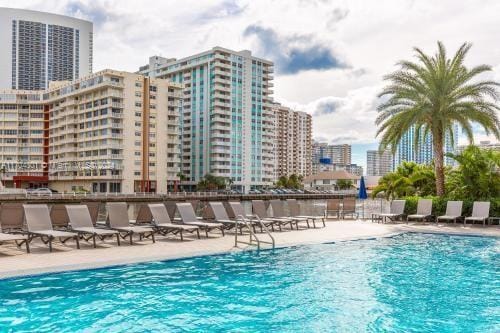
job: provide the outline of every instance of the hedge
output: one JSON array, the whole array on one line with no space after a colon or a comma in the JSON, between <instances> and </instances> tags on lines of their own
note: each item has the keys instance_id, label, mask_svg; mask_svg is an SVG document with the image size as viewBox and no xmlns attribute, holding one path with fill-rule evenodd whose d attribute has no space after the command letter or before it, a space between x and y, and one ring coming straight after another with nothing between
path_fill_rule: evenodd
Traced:
<instances>
[{"instance_id":1,"label":"hedge","mask_svg":"<svg viewBox=\"0 0 500 333\"><path fill-rule=\"evenodd\" d=\"M400 198L406 200L405 210L405 214L416 214L418 199L422 198L429 199L433 199L433 215L437 216L444 215L446 210L447 202L453 200L459 200L457 199L451 199L442 197L430 196L422 197L412 196ZM500 197L496 197L489 200L491 202L490 211L490 216L495 217L500 217ZM474 200L462 199L463 204L462 216L471 216L473 204Z\"/></svg>"}]
</instances>

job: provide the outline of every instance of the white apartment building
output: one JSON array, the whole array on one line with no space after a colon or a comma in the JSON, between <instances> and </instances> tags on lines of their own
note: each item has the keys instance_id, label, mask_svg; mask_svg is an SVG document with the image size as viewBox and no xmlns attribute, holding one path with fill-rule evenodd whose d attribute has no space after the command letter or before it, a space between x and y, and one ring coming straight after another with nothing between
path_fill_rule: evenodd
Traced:
<instances>
[{"instance_id":1,"label":"white apartment building","mask_svg":"<svg viewBox=\"0 0 500 333\"><path fill-rule=\"evenodd\" d=\"M293 174L305 176L309 176L312 171L312 117L305 112L295 111L276 103L274 108L276 119L276 131L277 177L284 176L288 176Z\"/></svg>"},{"instance_id":2,"label":"white apartment building","mask_svg":"<svg viewBox=\"0 0 500 333\"><path fill-rule=\"evenodd\" d=\"M207 174L224 177L232 180L232 188L244 191L265 186L272 185L276 178L275 163L275 124L272 95L273 62L252 56L250 51L234 51L219 47L181 59L172 59L155 56L149 59L149 64L141 67L139 72L150 77L165 78L184 85L184 96L181 115L181 147L182 157L181 168L189 183L194 186Z\"/></svg>"},{"instance_id":3,"label":"white apartment building","mask_svg":"<svg viewBox=\"0 0 500 333\"><path fill-rule=\"evenodd\" d=\"M49 81L73 80L91 73L93 60L93 24L87 21L66 16L23 9L0 8L0 44L3 48L0 54L0 89L36 90L48 88Z\"/></svg>"},{"instance_id":4,"label":"white apartment building","mask_svg":"<svg viewBox=\"0 0 500 333\"><path fill-rule=\"evenodd\" d=\"M325 142L321 142L313 141L312 146L312 173L316 174L323 171L346 170L349 172L353 171L357 174L361 170L356 169L356 165L351 163L352 153L351 145L347 144L341 144L331 145Z\"/></svg>"},{"instance_id":5,"label":"white apartment building","mask_svg":"<svg viewBox=\"0 0 500 333\"><path fill-rule=\"evenodd\" d=\"M480 141L476 146L482 149L489 149L497 151L500 151L500 142L482 141ZM468 147L468 145L459 145L461 146L457 146L457 148L455 154L459 154L463 152L464 149Z\"/></svg>"},{"instance_id":6,"label":"white apartment building","mask_svg":"<svg viewBox=\"0 0 500 333\"><path fill-rule=\"evenodd\" d=\"M178 178L180 160L178 135L180 102L182 95L182 85L159 79L153 79L137 74L110 70L104 70L71 82L53 82L47 90L34 92L20 91L5 91L0 94L0 120L3 115L1 140L5 143L0 162L5 167L3 181L7 187L28 187L49 186L60 191L121 192L125 193L142 192L165 192ZM17 167L27 160L27 169Z\"/></svg>"},{"instance_id":7,"label":"white apartment building","mask_svg":"<svg viewBox=\"0 0 500 333\"><path fill-rule=\"evenodd\" d=\"M393 170L393 157L392 153L388 150L381 151L377 150L367 150L367 176L383 176Z\"/></svg>"}]
</instances>

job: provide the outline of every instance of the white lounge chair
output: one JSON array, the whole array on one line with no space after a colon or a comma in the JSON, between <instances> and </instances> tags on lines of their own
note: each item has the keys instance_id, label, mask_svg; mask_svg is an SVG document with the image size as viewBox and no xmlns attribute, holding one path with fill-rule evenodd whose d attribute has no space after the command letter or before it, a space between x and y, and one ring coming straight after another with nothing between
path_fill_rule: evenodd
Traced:
<instances>
[{"instance_id":1,"label":"white lounge chair","mask_svg":"<svg viewBox=\"0 0 500 333\"><path fill-rule=\"evenodd\" d=\"M87 205L66 205L66 209L69 220L69 224L71 231L75 232L81 236L86 242L92 239L93 243L93 247L96 248L96 238L98 238L102 241L108 237L112 237L116 236L117 244L120 245L120 235L119 231L101 228L95 228Z\"/></svg>"},{"instance_id":2,"label":"white lounge chair","mask_svg":"<svg viewBox=\"0 0 500 333\"><path fill-rule=\"evenodd\" d=\"M224 225L221 223L211 222L204 220L198 219L191 203L176 203L177 209L181 218L181 223L186 225L197 226L201 229L205 231L207 239L208 237L208 233L213 230L220 230L224 237Z\"/></svg>"},{"instance_id":3,"label":"white lounge chair","mask_svg":"<svg viewBox=\"0 0 500 333\"><path fill-rule=\"evenodd\" d=\"M129 237L129 241L132 246L133 242L133 235L138 234L141 241L143 237L147 238L151 237L153 243L155 242L154 231L153 227L134 226L130 225L129 220L127 208L127 204L124 202L108 202L106 205L108 216L108 224L111 229L116 230L120 232L120 236L124 239Z\"/></svg>"},{"instance_id":4,"label":"white lounge chair","mask_svg":"<svg viewBox=\"0 0 500 333\"><path fill-rule=\"evenodd\" d=\"M407 216L407 222L411 220L424 221L432 218L433 217L432 212L432 199L419 199L417 205L417 210L416 214L411 214Z\"/></svg>"},{"instance_id":5,"label":"white lounge chair","mask_svg":"<svg viewBox=\"0 0 500 333\"><path fill-rule=\"evenodd\" d=\"M436 219L436 223L437 223L442 220L447 221L453 221L455 224L457 220L462 218L462 210L463 202L461 201L448 201L446 210L445 215L439 216Z\"/></svg>"},{"instance_id":6,"label":"white lounge chair","mask_svg":"<svg viewBox=\"0 0 500 333\"><path fill-rule=\"evenodd\" d=\"M388 213L371 214L378 216L379 220L383 223L387 222L387 220L394 221L404 216L404 210L406 202L405 200L393 200L390 207L390 212Z\"/></svg>"},{"instance_id":7,"label":"white lounge chair","mask_svg":"<svg viewBox=\"0 0 500 333\"><path fill-rule=\"evenodd\" d=\"M275 218L284 219L284 221L290 221L289 223L292 230L293 228L293 224L295 224L297 230L299 230L299 222L305 222L308 224L308 219L287 216L285 212L285 202L281 200L277 199L272 199L274 200L270 200L270 203L272 211L272 217L270 218ZM283 222L286 223L288 222Z\"/></svg>"},{"instance_id":8,"label":"white lounge chair","mask_svg":"<svg viewBox=\"0 0 500 333\"><path fill-rule=\"evenodd\" d=\"M274 225L277 225L280 231L282 231L282 225L290 223L290 219L274 218L269 216L267 212L267 208L264 201L262 200L252 200L252 209L254 214L258 216L261 222L267 227L271 227L272 231L274 231Z\"/></svg>"},{"instance_id":9,"label":"white lounge chair","mask_svg":"<svg viewBox=\"0 0 500 333\"><path fill-rule=\"evenodd\" d=\"M27 253L30 253L28 238L27 236L19 233L4 233L2 229L2 221L0 218L0 244L4 243L5 242L15 242L15 244L19 247L23 244L25 244ZM0 205L0 210L3 209L3 204L1 207ZM18 208L22 210L21 206Z\"/></svg>"},{"instance_id":10,"label":"white lounge chair","mask_svg":"<svg viewBox=\"0 0 500 333\"><path fill-rule=\"evenodd\" d=\"M63 244L67 241L71 239L75 240L78 249L80 248L79 239L79 235L76 233L63 231L53 230L48 207L46 204L24 204L23 207L26 221L28 236L28 243L34 238L39 236L42 242L49 245L49 251L52 252L52 243L54 239L59 239Z\"/></svg>"},{"instance_id":11,"label":"white lounge chair","mask_svg":"<svg viewBox=\"0 0 500 333\"><path fill-rule=\"evenodd\" d=\"M316 229L316 223L315 225L316 220L321 220L323 224L324 228L326 226L325 223L325 216L316 216L300 215L300 208L299 204L296 199L287 199L287 203L289 208L290 214L291 217L303 219L304 218L308 220L312 221L314 229L315 227ZM308 226L309 228L309 223Z\"/></svg>"},{"instance_id":12,"label":"white lounge chair","mask_svg":"<svg viewBox=\"0 0 500 333\"><path fill-rule=\"evenodd\" d=\"M475 221L482 222L484 226L489 218L490 202L474 202L473 205L472 216L468 217L465 217L464 222L465 226L468 221L471 221L474 225Z\"/></svg>"},{"instance_id":13,"label":"white lounge chair","mask_svg":"<svg viewBox=\"0 0 500 333\"><path fill-rule=\"evenodd\" d=\"M157 203L153 204L148 204L147 207L149 209L152 216L152 225L160 234L165 235L171 233L175 235L179 234L182 242L183 240L183 232L193 233L196 232L198 240L200 239L199 228L198 226L180 224L171 222L167 209L163 203Z\"/></svg>"}]
</instances>

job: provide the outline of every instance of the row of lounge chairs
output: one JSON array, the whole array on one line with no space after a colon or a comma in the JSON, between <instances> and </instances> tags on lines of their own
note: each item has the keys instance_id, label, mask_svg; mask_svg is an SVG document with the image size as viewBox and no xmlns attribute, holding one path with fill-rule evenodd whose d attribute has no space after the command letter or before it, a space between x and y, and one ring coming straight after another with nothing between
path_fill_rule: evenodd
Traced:
<instances>
[{"instance_id":1,"label":"row of lounge chairs","mask_svg":"<svg viewBox=\"0 0 500 333\"><path fill-rule=\"evenodd\" d=\"M489 218L490 202L474 202L471 216L466 217L462 215L463 201L448 201L447 204L445 215L439 216L434 216L432 212L432 199L419 199L417 206L417 212L406 216L404 213L406 202L405 200L395 200L391 202L390 211L389 213L372 214L372 221L377 220L384 223L384 222L401 220L405 219L407 222L412 221L433 221L437 223L441 221L451 222L463 221L464 225L468 222L474 223L481 222L484 226Z\"/></svg>"},{"instance_id":2,"label":"row of lounge chairs","mask_svg":"<svg viewBox=\"0 0 500 333\"><path fill-rule=\"evenodd\" d=\"M150 239L155 243L155 234L166 235L170 234L179 235L182 242L184 233L195 234L200 239L200 230L205 232L207 238L210 232L217 231L224 235L226 230L234 229L238 232L243 233L243 229L249 225L256 232L256 227L260 227L262 233L262 225L269 227L274 231L276 226L281 232L282 227L289 225L291 229L299 229L299 223L304 222L309 229L311 221L316 228L316 221L320 219L325 227L324 216L308 216L300 215L300 207L296 200L290 198L287 202L290 214L285 214L285 202L281 200L270 200L273 214L269 214L266 202L259 200L252 201L253 214L247 216L240 202L229 202L226 206L221 202L210 202L208 206L213 216L211 219L204 219L197 216L191 203L175 203L176 210L179 215L179 219L174 217L175 212L169 211L164 203L154 203L142 205L135 220L129 221L128 208L126 202L112 202L106 203L107 218L104 223L98 222L99 206L91 203L86 205L57 205L50 208L44 204L1 204L0 209L0 243L13 241L19 246L25 245L28 253L30 252L30 244L33 239L40 238L42 242L48 245L51 252L54 239L64 243L71 240L75 242L78 250L82 239L88 242L92 240L94 248L97 240L103 241L109 238L115 238L119 246L121 239L127 239L133 245L133 237L137 235L141 239ZM243 219L249 223L242 223ZM231 212L232 218L227 212Z\"/></svg>"},{"instance_id":3,"label":"row of lounge chairs","mask_svg":"<svg viewBox=\"0 0 500 333\"><path fill-rule=\"evenodd\" d=\"M328 199L326 203L326 208L324 214L325 218L332 216L334 216L338 219L342 218L343 220L348 215L358 218L358 214L356 211L356 197L346 197L344 198L340 198Z\"/></svg>"}]
</instances>

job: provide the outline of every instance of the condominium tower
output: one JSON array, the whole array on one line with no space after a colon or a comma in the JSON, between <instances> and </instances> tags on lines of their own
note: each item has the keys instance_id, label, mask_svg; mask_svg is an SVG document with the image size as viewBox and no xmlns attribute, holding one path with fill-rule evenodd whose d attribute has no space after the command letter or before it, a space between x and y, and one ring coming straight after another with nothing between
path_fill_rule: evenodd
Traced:
<instances>
[{"instance_id":1,"label":"condominium tower","mask_svg":"<svg viewBox=\"0 0 500 333\"><path fill-rule=\"evenodd\" d=\"M312 116L304 112L296 111L290 109L279 104L275 104L274 108L276 119L276 131L277 177L284 176L288 176L292 174L307 176L311 175L312 169Z\"/></svg>"},{"instance_id":2,"label":"condominium tower","mask_svg":"<svg viewBox=\"0 0 500 333\"><path fill-rule=\"evenodd\" d=\"M416 134L416 130L414 126L411 126L401 139L397 147L395 156L394 157L394 167L396 167L404 161L412 161L421 164L431 164L434 158L434 154L433 143L431 134L424 136L423 130L419 137L419 141L417 145L415 145ZM444 153L454 153L458 138L458 127L454 125L453 134L451 137L448 133L445 135L444 146ZM453 164L453 158L445 157L444 164L452 166Z\"/></svg>"},{"instance_id":3,"label":"condominium tower","mask_svg":"<svg viewBox=\"0 0 500 333\"><path fill-rule=\"evenodd\" d=\"M329 159L329 163L340 164L351 164L351 159L352 155L351 150L351 145L347 144L342 144L332 145L322 142L313 142L313 154L315 158L314 162L319 162L320 159Z\"/></svg>"},{"instance_id":4,"label":"condominium tower","mask_svg":"<svg viewBox=\"0 0 500 333\"><path fill-rule=\"evenodd\" d=\"M383 151L375 150L367 150L367 176L383 176L393 170L393 157L392 153L388 150Z\"/></svg>"},{"instance_id":5,"label":"condominium tower","mask_svg":"<svg viewBox=\"0 0 500 333\"><path fill-rule=\"evenodd\" d=\"M0 44L2 48L0 55L0 89L38 90L48 88L49 81L73 80L92 72L93 53L93 26L91 22L66 16L22 9L0 8Z\"/></svg>"},{"instance_id":6,"label":"condominium tower","mask_svg":"<svg viewBox=\"0 0 500 333\"><path fill-rule=\"evenodd\" d=\"M181 117L181 145L182 157L181 168L189 183L194 185L208 174L225 177L231 180L233 188L244 191L272 184L275 179L275 123L272 100L273 62L252 56L250 51L234 51L219 47L181 59L171 59L155 56L150 58L149 64L140 68L139 72L151 77L166 78L174 82L184 84L184 96Z\"/></svg>"},{"instance_id":7,"label":"condominium tower","mask_svg":"<svg viewBox=\"0 0 500 333\"><path fill-rule=\"evenodd\" d=\"M183 86L160 79L153 79L137 74L109 70L105 70L71 82L53 82L48 89L41 91L20 91L14 90L0 92L0 116L2 148L0 152L0 161L3 172L2 179L5 186L22 188L44 186L49 186L60 191L120 192L126 193L141 192L164 192L178 180L179 164L178 118Z\"/></svg>"}]
</instances>

